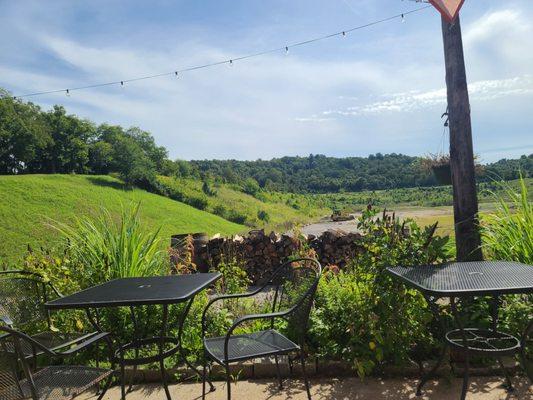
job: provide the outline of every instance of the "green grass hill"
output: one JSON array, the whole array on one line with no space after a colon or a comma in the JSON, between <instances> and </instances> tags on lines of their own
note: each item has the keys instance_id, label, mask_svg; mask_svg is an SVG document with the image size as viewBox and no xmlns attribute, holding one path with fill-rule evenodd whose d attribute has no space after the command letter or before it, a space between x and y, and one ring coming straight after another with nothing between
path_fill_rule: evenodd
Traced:
<instances>
[{"instance_id":1,"label":"green grass hill","mask_svg":"<svg viewBox=\"0 0 533 400\"><path fill-rule=\"evenodd\" d=\"M140 216L142 223L149 229L161 228L161 237L169 242L171 234L198 232L233 234L246 231L246 227L226 220L220 217L173 200L137 189L127 190L120 181L109 176L65 175L19 175L17 176L0 176L0 265L4 263L13 266L20 261L29 243L33 248L53 246L59 238L58 233L49 225L50 219L61 222L70 222L77 216L96 214L103 206L113 214L118 215L122 207L141 202Z\"/></svg>"}]
</instances>

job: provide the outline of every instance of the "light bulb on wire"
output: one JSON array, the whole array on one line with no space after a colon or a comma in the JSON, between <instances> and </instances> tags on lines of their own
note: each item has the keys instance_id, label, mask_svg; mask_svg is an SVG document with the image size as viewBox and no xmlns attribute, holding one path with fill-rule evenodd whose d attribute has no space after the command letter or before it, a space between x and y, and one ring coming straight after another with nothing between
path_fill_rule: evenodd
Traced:
<instances>
[{"instance_id":1,"label":"light bulb on wire","mask_svg":"<svg viewBox=\"0 0 533 400\"><path fill-rule=\"evenodd\" d=\"M70 97L70 93L69 89L66 89L65 94L67 97Z\"/></svg>"},{"instance_id":2,"label":"light bulb on wire","mask_svg":"<svg viewBox=\"0 0 533 400\"><path fill-rule=\"evenodd\" d=\"M404 23L406 22L403 12L401 15L401 22Z\"/></svg>"},{"instance_id":3,"label":"light bulb on wire","mask_svg":"<svg viewBox=\"0 0 533 400\"><path fill-rule=\"evenodd\" d=\"M287 46L285 46L285 54L288 55L289 53L289 47Z\"/></svg>"}]
</instances>

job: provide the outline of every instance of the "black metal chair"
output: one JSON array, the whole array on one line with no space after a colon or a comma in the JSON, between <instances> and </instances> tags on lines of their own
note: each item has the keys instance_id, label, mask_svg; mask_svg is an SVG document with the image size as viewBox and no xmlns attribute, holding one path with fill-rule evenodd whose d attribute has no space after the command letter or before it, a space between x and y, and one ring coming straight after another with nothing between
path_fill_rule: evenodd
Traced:
<instances>
[{"instance_id":1,"label":"black metal chair","mask_svg":"<svg viewBox=\"0 0 533 400\"><path fill-rule=\"evenodd\" d=\"M0 271L0 315L8 318L10 322L10 327L30 335L33 340L46 348L56 351L75 345L89 339L97 334L97 332L85 333L67 333L59 332L53 328L50 314L43 305L48 301L61 296L51 282L47 282L41 275L31 272L15 270ZM32 346L27 342L22 342L21 349L26 358L35 360L42 352L39 348ZM14 351L13 347L9 350Z\"/></svg>"},{"instance_id":2,"label":"black metal chair","mask_svg":"<svg viewBox=\"0 0 533 400\"><path fill-rule=\"evenodd\" d=\"M41 354L54 358L62 359L76 354L101 341L105 341L109 344L109 334L104 332L93 336L61 352L48 348L28 335L9 327L11 321L6 317L0 316L5 325L0 325L0 399L7 400L31 399L36 400L63 400L72 399L86 390L97 385L104 379L108 378L103 391L100 393L99 400L104 396L111 383L113 370L81 366L69 366L65 365L51 366L36 370L31 369L25 348L34 348ZM23 373L18 372L21 368Z\"/></svg>"},{"instance_id":3,"label":"black metal chair","mask_svg":"<svg viewBox=\"0 0 533 400\"><path fill-rule=\"evenodd\" d=\"M278 356L295 353L300 360L308 398L311 399L309 384L305 368L304 342L310 313L322 270L320 263L316 259L301 258L283 263L272 275L268 282L256 290L248 293L224 295L211 299L204 310L202 317L202 332L204 348L203 381L202 398L205 399L206 389L207 367L208 361L217 363L225 368L227 383L227 399L231 400L231 388L230 363L264 357L274 356L276 365L280 390L282 386L282 379L279 367ZM207 311L217 302L227 299L244 298L256 295L269 289L272 298L269 313L248 315L236 319L227 332L225 336L205 338ZM270 321L270 329L240 334L233 333L247 321L264 320ZM287 337L274 329L276 320L285 320L287 324ZM268 296L263 299L269 301Z\"/></svg>"}]
</instances>

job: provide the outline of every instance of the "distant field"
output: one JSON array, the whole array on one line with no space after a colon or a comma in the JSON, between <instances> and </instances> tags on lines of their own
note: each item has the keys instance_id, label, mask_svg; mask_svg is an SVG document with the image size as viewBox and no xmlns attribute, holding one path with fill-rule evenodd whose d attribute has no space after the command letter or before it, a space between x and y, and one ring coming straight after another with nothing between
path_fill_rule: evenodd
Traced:
<instances>
[{"instance_id":1,"label":"distant field","mask_svg":"<svg viewBox=\"0 0 533 400\"><path fill-rule=\"evenodd\" d=\"M360 211L360 209L368 204L372 204L381 208L386 207L388 208L401 206L418 207L432 207L451 206L453 202L452 190L451 186L439 186L435 187L427 187L383 190L324 194L312 195L317 201L322 201L327 208L343 210L350 212ZM494 192L502 192L499 183L493 182L491 183L482 183L478 185L478 198L480 203L489 203L494 202ZM528 193L533 193L533 178L527 178L526 183L530 189ZM518 180L506 182L510 185L518 189Z\"/></svg>"},{"instance_id":2,"label":"distant field","mask_svg":"<svg viewBox=\"0 0 533 400\"><path fill-rule=\"evenodd\" d=\"M108 176L62 175L20 175L18 176L0 176L0 263L15 263L23 255L28 244L34 247L54 245L58 238L57 232L48 225L49 219L65 222L71 221L77 216L97 213L102 206L117 216L122 207L137 202L141 203L141 222L149 229L156 229L162 226L161 235L168 242L172 234L194 232L233 234L246 231L246 227L170 199L137 189L126 190L120 181Z\"/></svg>"},{"instance_id":3,"label":"distant field","mask_svg":"<svg viewBox=\"0 0 533 400\"><path fill-rule=\"evenodd\" d=\"M248 226L283 231L287 231L293 226L311 222L331 213L330 209L323 206L311 196L308 195L261 191L255 197L242 192L239 187L223 184L212 184L211 188L214 193L206 195L202 189L203 184L200 180L186 179L179 179L160 176L158 179L167 186L184 196L190 198L202 199L206 202L205 211L222 216L227 219L233 219Z\"/></svg>"},{"instance_id":4,"label":"distant field","mask_svg":"<svg viewBox=\"0 0 533 400\"><path fill-rule=\"evenodd\" d=\"M295 225L303 225L317 221L337 209L355 213L359 212L370 203L381 209L385 208L396 211L401 218L412 218L421 225L429 225L439 220L438 234L453 234L453 214L450 187L422 188L312 195L269 192L261 192L253 196L243 193L240 188L229 185L213 184L214 194L207 196L202 189L202 182L189 179L159 178L187 196L204 198L203 211L166 197L155 195L139 189L127 190L120 181L109 176L63 175L21 175L17 176L0 176L0 264L18 262L24 253L28 244L34 247L54 245L58 239L57 232L48 225L50 219L65 222L71 221L77 216L95 214L103 206L116 216L122 207L137 202L141 202L141 220L148 230L162 227L161 235L167 242L172 234L195 232L219 233L225 235L247 232L253 226L285 232ZM497 185L484 184L479 188L480 210L482 215L496 206L490 191L498 190ZM527 184L533 187L533 179L529 178ZM229 222L236 217L241 223Z\"/></svg>"}]
</instances>

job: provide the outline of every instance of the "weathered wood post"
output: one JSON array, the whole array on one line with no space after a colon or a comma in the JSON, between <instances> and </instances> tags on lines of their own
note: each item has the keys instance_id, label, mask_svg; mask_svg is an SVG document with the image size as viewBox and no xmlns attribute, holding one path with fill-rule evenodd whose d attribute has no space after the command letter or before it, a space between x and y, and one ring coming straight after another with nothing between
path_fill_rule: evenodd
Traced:
<instances>
[{"instance_id":1,"label":"weathered wood post","mask_svg":"<svg viewBox=\"0 0 533 400\"><path fill-rule=\"evenodd\" d=\"M469 98L466 75L460 21L459 16L451 23L446 20L443 15L442 22L446 74L447 96L450 139L450 164L452 176L454 216L457 260L462 261L482 260L481 242L477 219L478 207L472 137L472 133Z\"/></svg>"}]
</instances>

